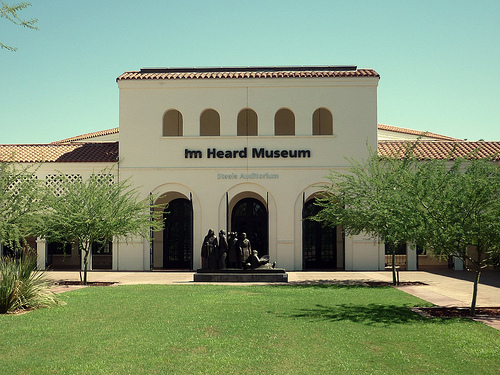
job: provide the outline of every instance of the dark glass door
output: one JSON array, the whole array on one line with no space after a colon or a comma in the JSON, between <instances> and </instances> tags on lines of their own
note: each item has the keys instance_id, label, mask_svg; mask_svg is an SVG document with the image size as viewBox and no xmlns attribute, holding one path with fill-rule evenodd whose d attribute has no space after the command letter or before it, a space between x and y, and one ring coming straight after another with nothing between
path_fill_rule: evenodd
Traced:
<instances>
[{"instance_id":1,"label":"dark glass door","mask_svg":"<svg viewBox=\"0 0 500 375\"><path fill-rule=\"evenodd\" d=\"M242 233L246 233L247 237L250 241L252 250L257 250L259 257L269 254L268 233L268 213L264 204L258 200L253 198L245 198L237 202L232 211L231 222L231 231L238 232L238 236Z\"/></svg>"},{"instance_id":2,"label":"dark glass door","mask_svg":"<svg viewBox=\"0 0 500 375\"><path fill-rule=\"evenodd\" d=\"M302 216L303 218L303 240L302 244L303 248L303 267L305 270L318 269L337 269L337 236L336 228L323 227L321 223L306 219L319 213L320 208L314 204L314 199L305 203Z\"/></svg>"},{"instance_id":3,"label":"dark glass door","mask_svg":"<svg viewBox=\"0 0 500 375\"><path fill-rule=\"evenodd\" d=\"M169 203L165 210L164 216L165 224L163 232L163 267L166 269L192 269L193 239L193 217L191 201L181 198L173 200Z\"/></svg>"}]
</instances>

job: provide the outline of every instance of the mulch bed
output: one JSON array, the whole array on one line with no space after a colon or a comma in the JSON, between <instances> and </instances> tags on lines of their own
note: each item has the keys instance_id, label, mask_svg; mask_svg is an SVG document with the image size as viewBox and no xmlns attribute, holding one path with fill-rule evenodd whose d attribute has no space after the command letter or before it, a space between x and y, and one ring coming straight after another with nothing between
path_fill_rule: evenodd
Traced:
<instances>
[{"instance_id":1,"label":"mulch bed","mask_svg":"<svg viewBox=\"0 0 500 375\"><path fill-rule=\"evenodd\" d=\"M84 285L83 281L72 281L62 280L64 281L59 281L54 283L54 285L59 286L71 286ZM116 282L87 282L87 286L110 286L116 284Z\"/></svg>"},{"instance_id":2,"label":"mulch bed","mask_svg":"<svg viewBox=\"0 0 500 375\"><path fill-rule=\"evenodd\" d=\"M363 283L369 286L394 286L392 282L371 281L370 281L368 281L366 282ZM398 286L405 286L424 285L428 285L428 284L421 282L400 282Z\"/></svg>"},{"instance_id":3,"label":"mulch bed","mask_svg":"<svg viewBox=\"0 0 500 375\"><path fill-rule=\"evenodd\" d=\"M426 315L432 317L446 318L459 317L471 317L470 312L470 308L466 307L432 307L424 308L417 308ZM476 307L476 316L481 316L500 317L500 307Z\"/></svg>"}]
</instances>

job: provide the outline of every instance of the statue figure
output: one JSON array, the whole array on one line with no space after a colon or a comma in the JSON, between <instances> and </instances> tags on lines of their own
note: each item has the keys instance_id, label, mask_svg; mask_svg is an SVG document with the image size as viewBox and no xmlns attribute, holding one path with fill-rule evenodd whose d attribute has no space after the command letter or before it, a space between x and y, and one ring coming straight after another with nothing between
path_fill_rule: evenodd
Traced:
<instances>
[{"instance_id":1,"label":"statue figure","mask_svg":"<svg viewBox=\"0 0 500 375\"><path fill-rule=\"evenodd\" d=\"M203 243L201 252L202 260L202 268L215 269L217 268L217 255L218 247L217 238L214 233L213 229L209 229L208 233L205 237Z\"/></svg>"},{"instance_id":2,"label":"statue figure","mask_svg":"<svg viewBox=\"0 0 500 375\"><path fill-rule=\"evenodd\" d=\"M249 268L254 269L274 269L276 265L276 261L271 264L269 262L270 259L268 255L265 255L261 258L258 257L258 252L257 250L253 250L251 255L247 258L247 262L245 264L245 269Z\"/></svg>"},{"instance_id":3,"label":"statue figure","mask_svg":"<svg viewBox=\"0 0 500 375\"><path fill-rule=\"evenodd\" d=\"M250 242L247 238L245 233L241 233L240 237L239 246L241 253L242 259L242 263L245 264L247 263L247 258L250 256L251 252L251 246Z\"/></svg>"},{"instance_id":4,"label":"statue figure","mask_svg":"<svg viewBox=\"0 0 500 375\"><path fill-rule=\"evenodd\" d=\"M227 255L229 247L228 242L226 238L226 234L224 230L220 230L219 235L219 250L218 265L218 269L225 269L226 265Z\"/></svg>"},{"instance_id":5,"label":"statue figure","mask_svg":"<svg viewBox=\"0 0 500 375\"><path fill-rule=\"evenodd\" d=\"M238 245L238 236L237 232L230 232L229 234L228 247L229 245L228 258L229 267L232 268L241 268L241 253L240 249Z\"/></svg>"}]
</instances>

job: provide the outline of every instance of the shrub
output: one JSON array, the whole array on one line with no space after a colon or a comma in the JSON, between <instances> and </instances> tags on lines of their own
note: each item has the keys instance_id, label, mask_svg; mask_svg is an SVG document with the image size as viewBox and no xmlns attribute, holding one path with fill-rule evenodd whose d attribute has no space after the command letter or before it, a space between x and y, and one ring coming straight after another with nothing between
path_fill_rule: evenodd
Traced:
<instances>
[{"instance_id":1,"label":"shrub","mask_svg":"<svg viewBox=\"0 0 500 375\"><path fill-rule=\"evenodd\" d=\"M36 257L33 253L24 253L20 258L4 257L0 259L0 312L2 314L18 310L52 306L60 304L60 301L56 295L49 290L50 282L45 276L43 271L37 270Z\"/></svg>"}]
</instances>

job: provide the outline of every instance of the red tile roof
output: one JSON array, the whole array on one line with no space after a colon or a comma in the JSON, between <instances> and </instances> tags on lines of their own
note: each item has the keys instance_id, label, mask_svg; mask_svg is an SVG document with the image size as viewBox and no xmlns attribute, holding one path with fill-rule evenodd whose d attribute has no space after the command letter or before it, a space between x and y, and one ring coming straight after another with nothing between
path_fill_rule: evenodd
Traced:
<instances>
[{"instance_id":1,"label":"red tile roof","mask_svg":"<svg viewBox=\"0 0 500 375\"><path fill-rule=\"evenodd\" d=\"M430 132L423 131L404 128L393 126L392 125L378 124L378 130L383 130L393 132L418 136L425 136L435 138L441 140L455 141L459 141L459 139Z\"/></svg>"},{"instance_id":2,"label":"red tile roof","mask_svg":"<svg viewBox=\"0 0 500 375\"><path fill-rule=\"evenodd\" d=\"M72 137L57 141L52 142L52 144L67 143L76 142L84 140L86 140L98 137L108 135L115 134L119 133L119 128L117 127L115 128L109 129L80 135Z\"/></svg>"},{"instance_id":3,"label":"red tile roof","mask_svg":"<svg viewBox=\"0 0 500 375\"><path fill-rule=\"evenodd\" d=\"M63 143L41 144L0 145L0 162L36 163L45 162L60 162L77 163L86 162L90 163L99 162L116 162L118 158L118 142L110 143ZM417 142L414 152L417 158L421 160L430 159L446 159L451 155L451 159L472 156L482 158L490 157L494 160L500 161L500 142L440 141L421 141ZM412 144L416 141L393 140L395 141L378 141L378 152L380 156L402 156L408 144Z\"/></svg>"},{"instance_id":4,"label":"red tile roof","mask_svg":"<svg viewBox=\"0 0 500 375\"><path fill-rule=\"evenodd\" d=\"M327 78L350 77L373 77L380 78L379 74L372 69L359 69L355 66L302 66L298 67L232 67L210 68L144 68L139 71L135 71L125 72L117 78L117 81L124 80L164 80L187 79L236 79L265 78Z\"/></svg>"},{"instance_id":5,"label":"red tile roof","mask_svg":"<svg viewBox=\"0 0 500 375\"><path fill-rule=\"evenodd\" d=\"M461 158L486 158L490 157L494 160L500 160L500 142L481 142L459 141L418 141L414 150L414 154L419 160L432 159L444 159L448 158L452 159ZM381 156L388 156L392 157L397 156L401 157L405 152L407 145L416 143L414 141L378 141L378 154Z\"/></svg>"},{"instance_id":6,"label":"red tile roof","mask_svg":"<svg viewBox=\"0 0 500 375\"><path fill-rule=\"evenodd\" d=\"M5 162L35 163L48 162L70 162L74 163L87 162L117 162L118 158L118 142L112 143L77 143L55 144L36 144L6 145L0 145L0 161Z\"/></svg>"}]
</instances>

